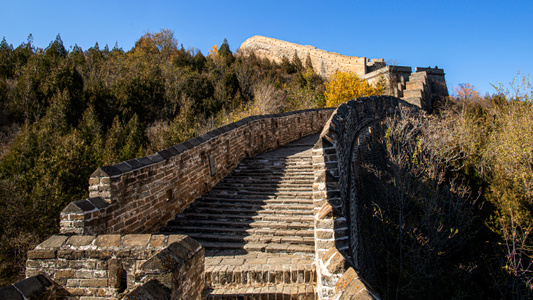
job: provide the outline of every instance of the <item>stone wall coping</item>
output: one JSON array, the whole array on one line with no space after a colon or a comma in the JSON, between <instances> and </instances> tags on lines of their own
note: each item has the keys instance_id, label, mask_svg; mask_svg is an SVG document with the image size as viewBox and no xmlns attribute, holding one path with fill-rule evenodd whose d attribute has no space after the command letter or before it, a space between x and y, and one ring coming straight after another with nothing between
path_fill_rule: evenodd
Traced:
<instances>
[{"instance_id":1,"label":"stone wall coping","mask_svg":"<svg viewBox=\"0 0 533 300\"><path fill-rule=\"evenodd\" d=\"M83 213L101 210L102 209L107 207L111 205L100 197L94 197L92 198L86 198L88 199L74 201L70 203L64 208L62 212L63 214L78 213Z\"/></svg>"},{"instance_id":2,"label":"stone wall coping","mask_svg":"<svg viewBox=\"0 0 533 300\"><path fill-rule=\"evenodd\" d=\"M235 122L216 129L200 136L163 150L145 157L137 158L127 161L106 166L102 166L92 173L91 177L118 177L125 173L133 171L156 163L164 161L193 149L197 146L215 138L239 127L244 126L256 120L280 118L311 112L327 110L333 110L336 108L320 108L316 109L311 109L287 112L278 114L261 115L255 116L250 116Z\"/></svg>"},{"instance_id":3,"label":"stone wall coping","mask_svg":"<svg viewBox=\"0 0 533 300\"><path fill-rule=\"evenodd\" d=\"M84 253L93 255L96 252L108 252L116 250L123 252L131 252L132 254L145 256L164 249L175 243L179 244L190 252L196 252L201 248L200 244L191 238L185 235L169 235L147 234L129 234L125 235L113 234L108 234L95 236L91 235L59 235L52 236L37 246L35 249L28 252L28 257L31 259L52 258L71 254L72 252L85 251L89 251L92 253ZM141 253L144 251L148 253Z\"/></svg>"}]
</instances>

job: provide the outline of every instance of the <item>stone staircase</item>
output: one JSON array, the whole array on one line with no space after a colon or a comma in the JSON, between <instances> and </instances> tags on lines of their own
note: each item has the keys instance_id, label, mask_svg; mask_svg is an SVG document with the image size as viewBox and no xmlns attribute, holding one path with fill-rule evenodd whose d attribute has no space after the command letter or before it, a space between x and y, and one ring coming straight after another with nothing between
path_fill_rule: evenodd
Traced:
<instances>
[{"instance_id":1,"label":"stone staircase","mask_svg":"<svg viewBox=\"0 0 533 300\"><path fill-rule=\"evenodd\" d=\"M199 198L185 211L160 229L160 233L171 234L187 234L202 244L206 251L205 260L206 288L203 295L208 299L316 299L316 272L314 262L314 244L312 187L314 177L310 150L318 138L318 134L304 138L272 151L243 160L234 171L210 191Z\"/></svg>"},{"instance_id":2,"label":"stone staircase","mask_svg":"<svg viewBox=\"0 0 533 300\"><path fill-rule=\"evenodd\" d=\"M422 107L424 104L424 100L431 97L431 93L430 88L428 84L428 76L425 71L412 73L409 77L409 81L406 83L406 87L403 91L403 95L402 99L412 104Z\"/></svg>"}]
</instances>

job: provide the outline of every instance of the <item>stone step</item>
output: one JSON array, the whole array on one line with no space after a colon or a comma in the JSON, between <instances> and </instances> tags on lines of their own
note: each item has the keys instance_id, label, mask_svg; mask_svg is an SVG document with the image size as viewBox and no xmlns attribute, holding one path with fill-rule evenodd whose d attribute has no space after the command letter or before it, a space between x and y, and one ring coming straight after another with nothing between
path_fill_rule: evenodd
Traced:
<instances>
[{"instance_id":1,"label":"stone step","mask_svg":"<svg viewBox=\"0 0 533 300\"><path fill-rule=\"evenodd\" d=\"M244 166L240 165L233 170L234 173L243 172L257 171L264 172L270 171L275 172L308 172L313 170L311 164L307 165L299 165L291 167L282 166L282 165L278 166L258 165L248 165Z\"/></svg>"},{"instance_id":2,"label":"stone step","mask_svg":"<svg viewBox=\"0 0 533 300\"><path fill-rule=\"evenodd\" d=\"M239 165L234 169L230 175L242 172L258 172L265 173L270 172L279 173L292 172L290 173L307 172L312 171L312 165L288 167L281 166L275 167L276 166L258 165L247 165L249 166L243 165Z\"/></svg>"},{"instance_id":3,"label":"stone step","mask_svg":"<svg viewBox=\"0 0 533 300\"><path fill-rule=\"evenodd\" d=\"M409 81L416 81L414 80L421 81L425 81L425 80L427 77L427 73L425 72L414 72L416 73L411 73L409 77Z\"/></svg>"},{"instance_id":4,"label":"stone step","mask_svg":"<svg viewBox=\"0 0 533 300\"><path fill-rule=\"evenodd\" d=\"M406 90L418 89L419 90L424 90L425 86L423 81L415 81L411 82L411 81L406 83Z\"/></svg>"},{"instance_id":5,"label":"stone step","mask_svg":"<svg viewBox=\"0 0 533 300\"><path fill-rule=\"evenodd\" d=\"M215 195L218 197L224 195L230 195L239 198L251 197L256 196L256 197L277 196L285 198L311 198L313 193L312 191L281 191L267 192L257 191L239 190L235 190L221 189L215 188L210 192L206 195Z\"/></svg>"},{"instance_id":6,"label":"stone step","mask_svg":"<svg viewBox=\"0 0 533 300\"><path fill-rule=\"evenodd\" d=\"M265 285L254 287L245 286L239 287L230 287L208 288L204 290L203 298L208 299L242 300L243 299L272 299L311 300L318 299L315 289L316 289L315 284L283 284L275 285L269 284L271 285Z\"/></svg>"},{"instance_id":7,"label":"stone step","mask_svg":"<svg viewBox=\"0 0 533 300\"><path fill-rule=\"evenodd\" d=\"M301 172L297 173L293 172L288 173L282 172L264 172L260 170L254 170L256 171L249 170L251 171L234 172L228 177L237 179L245 176L248 177L256 177L256 179L290 179L292 178L297 179L301 179L314 178L314 172L310 171L306 172Z\"/></svg>"},{"instance_id":8,"label":"stone step","mask_svg":"<svg viewBox=\"0 0 533 300\"><path fill-rule=\"evenodd\" d=\"M269 229L294 230L313 230L314 222L301 222L279 221L271 222L273 221L261 221L245 220L247 221L239 220L214 220L200 219L196 220L178 219L178 218L168 222L167 226L163 227L160 231L162 233L171 233L180 230L181 226L203 226L207 228L212 227L244 228Z\"/></svg>"},{"instance_id":9,"label":"stone step","mask_svg":"<svg viewBox=\"0 0 533 300\"><path fill-rule=\"evenodd\" d=\"M250 235L259 234L272 237L286 236L295 237L314 237L314 231L311 229L304 230L288 229L284 230L280 229L270 229L254 228L232 227L208 227L204 226L184 225L175 230L182 232L189 234L189 233L230 234L247 236Z\"/></svg>"},{"instance_id":10,"label":"stone step","mask_svg":"<svg viewBox=\"0 0 533 300\"><path fill-rule=\"evenodd\" d=\"M221 194L219 195L214 194L212 195L204 195L196 201L211 202L216 202L220 203L225 202L225 203L248 204L284 204L288 205L297 204L313 205L313 200L308 198L288 198L280 197L273 195L267 197L261 196L257 196L249 195L245 197L236 198L230 195Z\"/></svg>"},{"instance_id":11,"label":"stone step","mask_svg":"<svg viewBox=\"0 0 533 300\"><path fill-rule=\"evenodd\" d=\"M420 99L423 95L423 91L419 89L414 89L412 90L408 89L403 91L404 97L405 98L416 97L420 97Z\"/></svg>"},{"instance_id":12,"label":"stone step","mask_svg":"<svg viewBox=\"0 0 533 300\"><path fill-rule=\"evenodd\" d=\"M295 184L299 184L312 185L314 181L312 178L307 179L305 178L297 178L290 180L284 180L280 182L279 180L272 180L260 178L255 178L251 177L245 178L242 177L238 178L231 177L227 177L222 180L218 183L221 184L233 183L240 184L252 184L262 186L264 185L279 186Z\"/></svg>"},{"instance_id":13,"label":"stone step","mask_svg":"<svg viewBox=\"0 0 533 300\"><path fill-rule=\"evenodd\" d=\"M258 171L237 172L232 174L231 177L232 179L249 178L258 178L264 180L271 180L278 181L295 179L299 179L314 180L314 173L310 171L310 172L289 173L277 172L279 173L273 172L262 172L258 170Z\"/></svg>"},{"instance_id":14,"label":"stone step","mask_svg":"<svg viewBox=\"0 0 533 300\"><path fill-rule=\"evenodd\" d=\"M298 255L306 254L310 255L314 253L314 245L303 245L287 244L267 243L241 242L212 242L208 241L198 240L198 241L206 250L210 250L212 251L216 250L220 251L233 250L244 250L244 252L274 253L279 254L300 254Z\"/></svg>"},{"instance_id":15,"label":"stone step","mask_svg":"<svg viewBox=\"0 0 533 300\"><path fill-rule=\"evenodd\" d=\"M314 256L293 254L259 253L250 253L242 255L224 255L206 256L205 261L206 286L211 287L230 284L235 285L250 285L250 286L267 284L316 283L316 269L313 263ZM210 251L206 251L206 255L209 255Z\"/></svg>"},{"instance_id":16,"label":"stone step","mask_svg":"<svg viewBox=\"0 0 533 300\"><path fill-rule=\"evenodd\" d=\"M272 155L276 153L272 152L268 152L259 154L253 157L244 158L243 162L252 161L256 161L260 162L264 161L273 162L278 161L289 162L311 160L309 153L303 153L288 155L284 155L287 153L278 153L279 155ZM313 147L313 145L307 145L307 151ZM284 150L290 150L289 148ZM281 147L277 149L282 149Z\"/></svg>"},{"instance_id":17,"label":"stone step","mask_svg":"<svg viewBox=\"0 0 533 300\"><path fill-rule=\"evenodd\" d=\"M197 212L191 211L193 212L186 212L177 216L176 216L175 220L183 219L200 220L225 220L246 221L260 221L279 222L277 221L286 222L293 222L297 223L306 222L310 222L312 223L315 219L312 214L310 215L294 215L287 213L282 215L260 214L232 213L221 213Z\"/></svg>"},{"instance_id":18,"label":"stone step","mask_svg":"<svg viewBox=\"0 0 533 300\"><path fill-rule=\"evenodd\" d=\"M275 210L303 211L309 211L313 212L313 204L284 204L280 203L260 204L232 201L223 202L225 201L204 201L199 199L194 202L191 207L198 208L206 207L213 208L218 208L219 210L234 209L238 208L248 210L259 211L266 210L264 211Z\"/></svg>"},{"instance_id":19,"label":"stone step","mask_svg":"<svg viewBox=\"0 0 533 300\"><path fill-rule=\"evenodd\" d=\"M194 206L186 210L185 213L202 213L213 214L236 215L243 215L247 216L262 215L268 215L291 216L313 216L313 209L307 209L303 210L299 209L282 209L284 210L276 209L266 209L240 208L227 208L222 209L219 207L203 206L205 205L195 204Z\"/></svg>"},{"instance_id":20,"label":"stone step","mask_svg":"<svg viewBox=\"0 0 533 300\"><path fill-rule=\"evenodd\" d=\"M237 168L244 168L258 166L263 166L269 168L305 168L312 167L313 163L313 159L307 159L305 160L301 159L297 161L276 160L256 159L252 159L250 160L244 161L237 166Z\"/></svg>"},{"instance_id":21,"label":"stone step","mask_svg":"<svg viewBox=\"0 0 533 300\"><path fill-rule=\"evenodd\" d=\"M278 222L306 223L314 223L314 216L282 215L257 215L235 214L206 213L187 212L177 216L175 219L175 221L182 219L188 219L192 221L201 220L232 220L235 222L251 222L255 221Z\"/></svg>"},{"instance_id":22,"label":"stone step","mask_svg":"<svg viewBox=\"0 0 533 300\"><path fill-rule=\"evenodd\" d=\"M280 192L291 192L308 191L306 192L312 191L312 186L298 185L288 185L281 187L275 187L263 185L263 186L259 185L241 184L219 184L212 189L212 191L229 190L233 191L236 190L240 192L267 192L271 193Z\"/></svg>"},{"instance_id":23,"label":"stone step","mask_svg":"<svg viewBox=\"0 0 533 300\"><path fill-rule=\"evenodd\" d=\"M273 182L257 183L248 183L235 181L233 182L222 182L217 185L218 188L228 187L231 188L246 188L263 189L267 189L272 190L270 189L289 190L293 189L304 190L312 190L312 185L308 183L286 182L283 181L278 183Z\"/></svg>"},{"instance_id":24,"label":"stone step","mask_svg":"<svg viewBox=\"0 0 533 300\"><path fill-rule=\"evenodd\" d=\"M314 246L314 237L283 236L279 236L264 234L243 235L233 234L219 234L200 232L196 232L182 231L177 234L186 234L201 243L244 243L267 244L300 245L305 245Z\"/></svg>"}]
</instances>

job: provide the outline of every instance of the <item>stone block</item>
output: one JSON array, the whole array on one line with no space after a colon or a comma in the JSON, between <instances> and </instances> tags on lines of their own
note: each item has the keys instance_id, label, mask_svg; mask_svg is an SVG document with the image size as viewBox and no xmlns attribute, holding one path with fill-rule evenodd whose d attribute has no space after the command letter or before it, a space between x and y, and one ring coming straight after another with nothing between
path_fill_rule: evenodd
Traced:
<instances>
[{"instance_id":1,"label":"stone block","mask_svg":"<svg viewBox=\"0 0 533 300\"><path fill-rule=\"evenodd\" d=\"M66 261L65 261L67 266L66 267L74 269L99 269L95 260L68 260Z\"/></svg>"},{"instance_id":2,"label":"stone block","mask_svg":"<svg viewBox=\"0 0 533 300\"><path fill-rule=\"evenodd\" d=\"M315 233L317 239L325 240L329 239L333 239L334 237L334 231L332 230L316 230Z\"/></svg>"},{"instance_id":3,"label":"stone block","mask_svg":"<svg viewBox=\"0 0 533 300\"><path fill-rule=\"evenodd\" d=\"M64 269L60 270L57 270L55 273L54 278L61 279L75 278L76 271L73 269Z\"/></svg>"},{"instance_id":4,"label":"stone block","mask_svg":"<svg viewBox=\"0 0 533 300\"><path fill-rule=\"evenodd\" d=\"M27 256L28 259L49 259L56 258L56 250L37 250L39 249L35 250L28 251Z\"/></svg>"},{"instance_id":5,"label":"stone block","mask_svg":"<svg viewBox=\"0 0 533 300\"><path fill-rule=\"evenodd\" d=\"M38 245L35 249L56 249L62 246L69 237L64 235L54 235L49 238Z\"/></svg>"},{"instance_id":6,"label":"stone block","mask_svg":"<svg viewBox=\"0 0 533 300\"><path fill-rule=\"evenodd\" d=\"M65 244L73 247L78 247L90 245L94 240L95 238L95 236L81 235L74 235L76 236L71 236Z\"/></svg>"},{"instance_id":7,"label":"stone block","mask_svg":"<svg viewBox=\"0 0 533 300\"><path fill-rule=\"evenodd\" d=\"M77 251L70 249L62 249L57 251L57 258L65 259L70 260L75 260L86 257L85 256L85 251Z\"/></svg>"},{"instance_id":8,"label":"stone block","mask_svg":"<svg viewBox=\"0 0 533 300\"><path fill-rule=\"evenodd\" d=\"M97 236L95 241L94 244L98 247L103 248L116 247L120 246L122 237L118 234L110 234L108 235L101 235Z\"/></svg>"},{"instance_id":9,"label":"stone block","mask_svg":"<svg viewBox=\"0 0 533 300\"><path fill-rule=\"evenodd\" d=\"M150 247L155 248L161 248L166 244L165 242L167 238L165 235L152 235L150 241Z\"/></svg>"}]
</instances>

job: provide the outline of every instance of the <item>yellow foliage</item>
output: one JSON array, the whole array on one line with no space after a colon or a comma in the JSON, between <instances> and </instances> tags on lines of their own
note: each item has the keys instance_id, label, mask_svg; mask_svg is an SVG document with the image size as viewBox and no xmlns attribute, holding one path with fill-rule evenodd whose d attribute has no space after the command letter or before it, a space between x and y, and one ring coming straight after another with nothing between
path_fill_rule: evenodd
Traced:
<instances>
[{"instance_id":1,"label":"yellow foliage","mask_svg":"<svg viewBox=\"0 0 533 300\"><path fill-rule=\"evenodd\" d=\"M336 72L326 84L326 90L325 95L327 107L334 107L353 99L360 97L363 97L382 94L384 89L382 85L372 86L365 80L360 78L357 74L350 72Z\"/></svg>"},{"instance_id":2,"label":"yellow foliage","mask_svg":"<svg viewBox=\"0 0 533 300\"><path fill-rule=\"evenodd\" d=\"M214 58L218 57L218 46L216 44L210 49L209 50L209 56L212 58Z\"/></svg>"},{"instance_id":3,"label":"yellow foliage","mask_svg":"<svg viewBox=\"0 0 533 300\"><path fill-rule=\"evenodd\" d=\"M459 86L454 89L458 99L463 100L476 101L480 101L483 99L482 98L479 93L475 88L474 86L468 83L461 83L463 84L459 84Z\"/></svg>"},{"instance_id":4,"label":"yellow foliage","mask_svg":"<svg viewBox=\"0 0 533 300\"><path fill-rule=\"evenodd\" d=\"M496 115L499 126L492 135L490 141L489 154L494 164L494 181L490 188L492 193L490 198L498 202L499 206L508 212L514 219L517 224L525 227L533 225L531 218L531 210L527 208L533 205L533 106L531 103L519 101L511 101Z\"/></svg>"}]
</instances>

